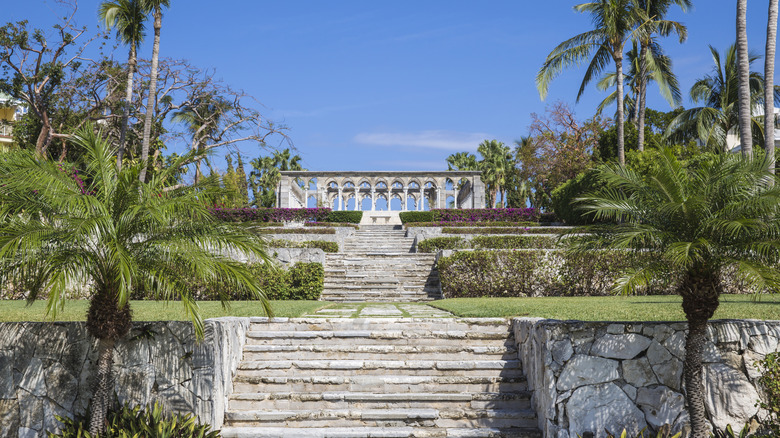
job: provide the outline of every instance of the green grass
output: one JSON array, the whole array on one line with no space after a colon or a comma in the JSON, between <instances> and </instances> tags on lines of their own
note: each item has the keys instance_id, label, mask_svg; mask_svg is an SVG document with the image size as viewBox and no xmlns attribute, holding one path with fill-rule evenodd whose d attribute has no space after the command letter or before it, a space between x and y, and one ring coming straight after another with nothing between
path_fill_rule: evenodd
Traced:
<instances>
[{"instance_id":1,"label":"green grass","mask_svg":"<svg viewBox=\"0 0 780 438\"><path fill-rule=\"evenodd\" d=\"M139 321L189 320L185 313L182 305L178 302L172 302L168 303L152 301L131 301L131 308L133 312L133 320ZM46 318L46 301L37 301L31 306L27 306L25 301L21 300L0 301L0 322L37 321L50 321L52 318ZM247 317L252 316L265 316L261 307L257 302L247 301L231 301L228 309L223 309L219 301L202 301L198 303L203 319L216 317L231 316ZM271 301L271 305L275 317L298 317L325 307L332 303L321 301ZM56 321L84 321L89 302L85 300L73 300L67 302L63 310L57 314Z\"/></svg>"},{"instance_id":2,"label":"green grass","mask_svg":"<svg viewBox=\"0 0 780 438\"><path fill-rule=\"evenodd\" d=\"M681 296L610 296L608 297L549 297L527 298L458 298L435 301L431 305L463 317L503 317L524 316L568 320L599 321L684 321L685 317L681 307ZM780 320L780 294L777 295L762 295L759 301L752 301L752 295L721 295L720 305L713 319L747 319Z\"/></svg>"}]
</instances>

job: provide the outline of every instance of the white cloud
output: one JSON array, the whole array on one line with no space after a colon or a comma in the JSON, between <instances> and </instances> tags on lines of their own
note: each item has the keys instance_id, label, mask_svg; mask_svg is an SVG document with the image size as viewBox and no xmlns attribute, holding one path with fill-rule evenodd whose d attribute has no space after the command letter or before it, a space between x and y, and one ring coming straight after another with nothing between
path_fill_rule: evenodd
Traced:
<instances>
[{"instance_id":1,"label":"white cloud","mask_svg":"<svg viewBox=\"0 0 780 438\"><path fill-rule=\"evenodd\" d=\"M356 143L379 146L402 146L449 150L454 151L475 151L480 143L484 140L494 138L490 134L482 133L464 133L448 131L433 130L414 133L359 133L353 139Z\"/></svg>"}]
</instances>

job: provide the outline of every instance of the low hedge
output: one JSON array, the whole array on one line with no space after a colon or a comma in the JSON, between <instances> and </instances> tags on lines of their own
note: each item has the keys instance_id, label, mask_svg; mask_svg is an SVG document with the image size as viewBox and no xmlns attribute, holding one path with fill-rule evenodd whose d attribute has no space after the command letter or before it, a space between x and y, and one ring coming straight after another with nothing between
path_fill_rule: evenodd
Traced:
<instances>
[{"instance_id":1,"label":"low hedge","mask_svg":"<svg viewBox=\"0 0 780 438\"><path fill-rule=\"evenodd\" d=\"M298 221L302 222L307 221L323 222L328 220L329 215L333 213L330 208L215 208L211 210L213 215L218 219L227 222L248 222L252 221L263 222L283 222ZM351 222L347 220L337 220L334 222Z\"/></svg>"},{"instance_id":2,"label":"low hedge","mask_svg":"<svg viewBox=\"0 0 780 438\"><path fill-rule=\"evenodd\" d=\"M350 228L359 229L359 225L354 223L334 222L306 222L304 225L307 227L345 227Z\"/></svg>"},{"instance_id":3,"label":"low hedge","mask_svg":"<svg viewBox=\"0 0 780 438\"><path fill-rule=\"evenodd\" d=\"M415 222L433 222L437 220L435 213L432 211L408 211L399 213L400 220L403 224Z\"/></svg>"},{"instance_id":4,"label":"low hedge","mask_svg":"<svg viewBox=\"0 0 780 438\"><path fill-rule=\"evenodd\" d=\"M356 224L360 223L362 219L363 213L362 211L330 211L327 215L325 221L335 223L349 223Z\"/></svg>"},{"instance_id":5,"label":"low hedge","mask_svg":"<svg viewBox=\"0 0 780 438\"><path fill-rule=\"evenodd\" d=\"M532 296L589 296L610 295L614 280L629 266L643 266L643 261L652 256L613 251L595 251L573 255L562 250L540 250L532 249L507 251L462 251L438 260L438 269L444 294L449 298L466 297L509 297ZM648 295L673 293L669 283L657 283L639 292Z\"/></svg>"},{"instance_id":6,"label":"low hedge","mask_svg":"<svg viewBox=\"0 0 780 438\"><path fill-rule=\"evenodd\" d=\"M533 227L540 226L540 223L534 222L487 222L489 221L481 222L445 222L442 221L438 222L412 222L404 224L408 227Z\"/></svg>"},{"instance_id":7,"label":"low hedge","mask_svg":"<svg viewBox=\"0 0 780 438\"><path fill-rule=\"evenodd\" d=\"M435 238L425 239L417 245L417 252L424 253L430 253L441 250L469 248L468 243L463 238L457 237L433 237Z\"/></svg>"},{"instance_id":8,"label":"low hedge","mask_svg":"<svg viewBox=\"0 0 780 438\"><path fill-rule=\"evenodd\" d=\"M477 236L470 240L455 236L449 237L437 237L424 240L417 245L417 252L428 253L435 252L441 250L466 249L470 248L479 249L534 249L555 248L557 245L557 239L553 237L543 236L532 237L530 236Z\"/></svg>"},{"instance_id":9,"label":"low hedge","mask_svg":"<svg viewBox=\"0 0 780 438\"><path fill-rule=\"evenodd\" d=\"M254 231L259 234L336 234L336 230L333 228L318 227L310 228L299 228L265 228Z\"/></svg>"},{"instance_id":10,"label":"low hedge","mask_svg":"<svg viewBox=\"0 0 780 438\"><path fill-rule=\"evenodd\" d=\"M435 209L431 211L437 216L433 220L438 220L448 222L482 222L486 221L495 222L538 222L540 217L538 209L533 208L489 208L485 209Z\"/></svg>"},{"instance_id":11,"label":"low hedge","mask_svg":"<svg viewBox=\"0 0 780 438\"><path fill-rule=\"evenodd\" d=\"M268 244L269 247L278 248L317 248L322 250L327 253L337 253L339 249L338 243L336 242L315 240L298 242L280 239L273 239Z\"/></svg>"},{"instance_id":12,"label":"low hedge","mask_svg":"<svg viewBox=\"0 0 780 438\"><path fill-rule=\"evenodd\" d=\"M442 233L447 234L560 234L570 231L566 228L546 227L463 227L442 227Z\"/></svg>"}]
</instances>

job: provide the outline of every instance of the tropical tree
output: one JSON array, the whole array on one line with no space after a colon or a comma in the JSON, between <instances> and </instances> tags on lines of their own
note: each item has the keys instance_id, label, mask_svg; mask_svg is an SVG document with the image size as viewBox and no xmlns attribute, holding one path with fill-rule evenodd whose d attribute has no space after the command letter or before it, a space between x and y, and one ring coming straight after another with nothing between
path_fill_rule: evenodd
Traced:
<instances>
[{"instance_id":1,"label":"tropical tree","mask_svg":"<svg viewBox=\"0 0 780 438\"><path fill-rule=\"evenodd\" d=\"M777 28L778 6L778 0L769 0L767 31L767 36L765 52L765 67L764 76L765 80L764 99L764 130L765 148L767 159L770 164L770 171L775 173L775 141L774 130L775 124L774 107L774 100L772 94L774 87L774 70Z\"/></svg>"},{"instance_id":2,"label":"tropical tree","mask_svg":"<svg viewBox=\"0 0 780 438\"><path fill-rule=\"evenodd\" d=\"M488 192L488 205L491 209L496 206L498 202L498 196L501 196L501 206L505 206L506 197L503 193L502 189L506 184L514 165L510 148L497 140L484 140L478 147L478 151L482 157L478 164L478 168L482 171L482 179L486 184Z\"/></svg>"},{"instance_id":3,"label":"tropical tree","mask_svg":"<svg viewBox=\"0 0 780 438\"><path fill-rule=\"evenodd\" d=\"M292 171L303 170L301 163L303 158L299 155L291 155L291 149L287 148L280 151L274 151L272 156L274 165L276 167L281 171Z\"/></svg>"},{"instance_id":4,"label":"tropical tree","mask_svg":"<svg viewBox=\"0 0 780 438\"><path fill-rule=\"evenodd\" d=\"M667 128L666 135L674 140L682 140L692 135L697 136L703 144L717 151L727 151L726 135L733 130L739 130L738 97L738 78L736 52L736 48L733 44L725 51L725 60L712 45L710 49L714 63L712 73L695 82L690 91L690 99L696 103L703 103L704 106L687 109L678 115ZM750 78L751 101L757 104L763 95L763 77L758 73L752 71ZM759 120L754 118L753 123L757 133L761 132ZM777 87L775 87L775 101L780 97ZM757 59L758 55L750 55L751 62Z\"/></svg>"},{"instance_id":5,"label":"tropical tree","mask_svg":"<svg viewBox=\"0 0 780 438\"><path fill-rule=\"evenodd\" d=\"M637 82L638 90L638 106L637 113L638 127L637 149L641 152L644 148L644 131L647 85L651 76L651 72L655 70L657 76L652 78L661 88L662 94L665 94L662 84L663 78L658 74L661 70L656 66L657 62L666 62L668 66L668 75L675 77L671 71L671 62L664 54L656 36L668 36L674 33L678 35L680 44L687 38L687 28L681 23L664 18L669 8L673 5L678 5L684 12L693 5L690 0L637 0L636 6L642 11L642 15L645 19L635 34L640 44L640 48L638 56ZM671 100L665 95L671 106L679 105L679 97L675 100Z\"/></svg>"},{"instance_id":6,"label":"tropical tree","mask_svg":"<svg viewBox=\"0 0 780 438\"><path fill-rule=\"evenodd\" d=\"M462 171L469 171L478 170L479 165L478 164L477 157L473 154L466 152L459 152L452 154L445 159L448 166L449 171L457 170Z\"/></svg>"},{"instance_id":7,"label":"tropical tree","mask_svg":"<svg viewBox=\"0 0 780 438\"><path fill-rule=\"evenodd\" d=\"M230 104L222 98L213 94L206 94L197 97L190 102L186 104L178 111L173 114L172 121L184 124L191 137L191 144L190 149L199 156L204 152L204 147L219 134L219 128L220 120L226 112L230 111ZM202 176L200 166L200 160L195 160L195 182L198 182Z\"/></svg>"},{"instance_id":8,"label":"tropical tree","mask_svg":"<svg viewBox=\"0 0 780 438\"><path fill-rule=\"evenodd\" d=\"M273 207L276 201L275 191L281 179L281 176L278 168L274 166L274 161L272 157L267 156L251 159L250 163L253 169L249 175L249 186L251 187L254 200L253 203L256 207Z\"/></svg>"},{"instance_id":9,"label":"tropical tree","mask_svg":"<svg viewBox=\"0 0 780 438\"><path fill-rule=\"evenodd\" d=\"M238 252L268 261L261 238L232 224L215 221L209 210L210 201L222 193L212 180L189 186L171 186L166 184L188 156L179 157L170 167L150 176L148 184L139 180L142 163L126 166L117 171L113 148L89 126L74 135L74 141L83 149L86 168L80 172L71 172L58 162L38 159L32 151L19 150L6 154L0 167L0 282L15 284L22 280L31 285L28 299L30 304L42 295L48 296L47 313L53 317L66 302L69 292L85 285L91 290L86 326L89 333L99 341L95 391L91 403L90 434L105 432L105 420L112 393L113 346L131 329L132 315L129 301L130 293L141 288L156 299L180 300L199 337L203 334L203 323L190 287L193 280L210 284L220 282L220 299L227 300L225 290L240 291L261 300L260 311L270 312L257 280L245 265L225 255Z\"/></svg>"},{"instance_id":10,"label":"tropical tree","mask_svg":"<svg viewBox=\"0 0 780 438\"><path fill-rule=\"evenodd\" d=\"M752 116L753 102L751 88L749 83L750 79L750 65L752 60L748 50L746 16L747 0L737 0L736 26L737 32L736 40L737 50L738 114L740 144L742 153L744 156L751 156L753 143L752 132Z\"/></svg>"},{"instance_id":11,"label":"tropical tree","mask_svg":"<svg viewBox=\"0 0 780 438\"><path fill-rule=\"evenodd\" d=\"M140 0L143 8L147 14L151 13L154 19L153 24L154 33L153 48L153 53L151 63L151 70L147 102L145 111L144 128L142 140L141 159L143 166L139 175L140 181L145 181L146 177L149 152L151 137L151 131L157 94L157 76L159 57L159 50L162 14L162 7L170 7L170 0Z\"/></svg>"},{"instance_id":12,"label":"tropical tree","mask_svg":"<svg viewBox=\"0 0 780 438\"><path fill-rule=\"evenodd\" d=\"M626 272L616 283L616 290L629 293L656 280L667 281L672 278L678 294L682 296L682 305L688 324L683 373L693 438L709 437L705 415L702 369L702 353L705 343L707 323L718 307L725 273L731 272L757 291L769 290L780 291L780 272L776 268L780 255L780 188L772 184L774 180L765 160L750 160L731 154L720 154L697 166L683 167L670 150L665 150L646 176L621 166L607 164L598 172L606 187L596 194L581 198L586 212L592 213L595 218L617 223L608 227L592 226L586 229L591 235L575 242L575 250L589 250L598 248L658 254L643 265Z\"/></svg>"},{"instance_id":13,"label":"tropical tree","mask_svg":"<svg viewBox=\"0 0 780 438\"><path fill-rule=\"evenodd\" d=\"M117 156L117 166L121 171L122 161L125 151L125 143L129 120L129 112L132 105L134 73L137 67L137 50L145 36L145 25L146 15L139 0L105 0L100 4L98 13L100 18L108 29L115 28L117 40L129 47L127 67L127 80L125 98L122 109L123 113L120 130L120 135Z\"/></svg>"},{"instance_id":14,"label":"tropical tree","mask_svg":"<svg viewBox=\"0 0 780 438\"><path fill-rule=\"evenodd\" d=\"M624 137L623 130L624 120L623 57L625 41L630 37L635 26L644 21L640 10L634 7L633 0L600 0L577 5L573 8L578 12L590 14L595 29L579 34L560 44L548 55L536 77L536 83L542 99L546 97L550 82L565 68L578 65L593 54L577 95L578 102L588 84L602 73L611 59L615 64L617 96L618 156L621 165L625 164Z\"/></svg>"}]
</instances>

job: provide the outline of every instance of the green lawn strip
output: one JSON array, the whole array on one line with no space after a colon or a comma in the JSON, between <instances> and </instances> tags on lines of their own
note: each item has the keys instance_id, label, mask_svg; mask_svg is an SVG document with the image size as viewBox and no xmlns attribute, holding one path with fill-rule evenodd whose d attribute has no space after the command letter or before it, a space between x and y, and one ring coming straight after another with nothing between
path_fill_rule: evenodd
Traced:
<instances>
[{"instance_id":1,"label":"green lawn strip","mask_svg":"<svg viewBox=\"0 0 780 438\"><path fill-rule=\"evenodd\" d=\"M601 321L684 321L685 317L681 307L681 296L610 296L608 297L548 297L526 298L456 298L436 301L428 304L451 312L457 316L466 317L503 317L524 316L566 320ZM720 305L712 319L747 319L780 320L780 295L761 295L759 300L754 302L751 295L722 295L720 301Z\"/></svg>"},{"instance_id":2,"label":"green lawn strip","mask_svg":"<svg viewBox=\"0 0 780 438\"><path fill-rule=\"evenodd\" d=\"M133 320L141 321L189 320L180 302L135 301L131 301L131 308L133 312ZM37 301L31 306L26 306L26 302L22 300L2 300L0 304L0 322L37 321L51 321L46 316L46 301ZM223 309L220 301L199 301L198 305L203 319L228 316L246 317L251 316L265 316L262 308L257 301L232 301L227 309ZM286 301L270 301L275 317L299 317L330 305L332 303L321 301L305 301L290 300ZM89 302L85 300L73 300L67 302L63 310L57 313L56 321L84 321Z\"/></svg>"}]
</instances>

